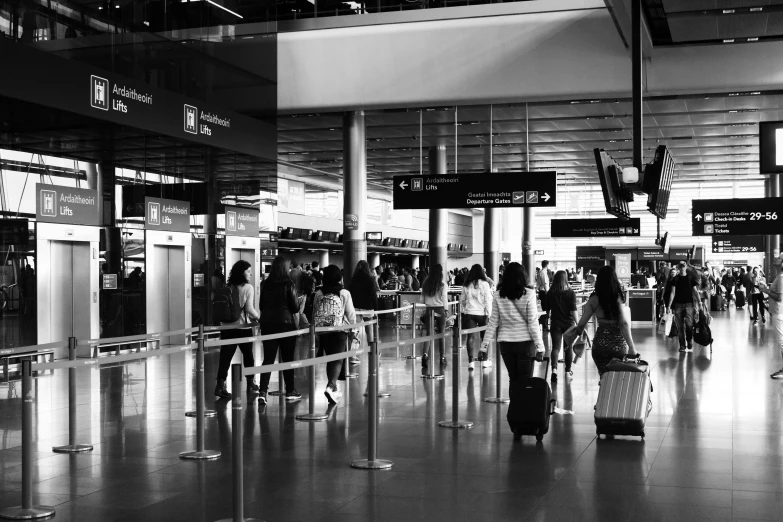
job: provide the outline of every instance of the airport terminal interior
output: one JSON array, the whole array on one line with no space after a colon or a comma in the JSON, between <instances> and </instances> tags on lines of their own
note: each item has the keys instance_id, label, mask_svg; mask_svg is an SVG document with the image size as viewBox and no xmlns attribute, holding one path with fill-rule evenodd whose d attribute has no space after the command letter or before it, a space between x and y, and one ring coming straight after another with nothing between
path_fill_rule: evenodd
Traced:
<instances>
[{"instance_id":1,"label":"airport terminal interior","mask_svg":"<svg viewBox=\"0 0 783 522\"><path fill-rule=\"evenodd\" d=\"M611 521L783 520L783 225L783 0L0 0L0 519L89 522L446 520Z\"/></svg>"}]
</instances>

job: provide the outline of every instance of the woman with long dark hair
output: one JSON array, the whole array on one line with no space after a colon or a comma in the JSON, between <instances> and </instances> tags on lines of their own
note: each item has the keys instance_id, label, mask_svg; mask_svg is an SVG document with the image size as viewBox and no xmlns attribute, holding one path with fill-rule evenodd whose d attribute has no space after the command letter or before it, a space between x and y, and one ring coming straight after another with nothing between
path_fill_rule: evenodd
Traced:
<instances>
[{"instance_id":1,"label":"woman with long dark hair","mask_svg":"<svg viewBox=\"0 0 783 522\"><path fill-rule=\"evenodd\" d=\"M289 332L296 330L294 315L299 312L299 305L294 284L289 275L289 264L287 260L279 256L273 260L269 276L264 283L261 290L260 301L261 316L260 327L262 334L267 335ZM279 349L282 362L289 362L294 361L296 341L296 336L267 340L263 342L264 354L263 365L274 364ZM301 399L301 394L297 392L294 382L294 369L282 371L286 391L285 400L292 401ZM262 373L260 381L260 393L259 400L260 404L266 404L267 391L271 373Z\"/></svg>"},{"instance_id":2,"label":"woman with long dark hair","mask_svg":"<svg viewBox=\"0 0 783 522\"><path fill-rule=\"evenodd\" d=\"M367 261L361 259L357 264L350 280L349 291L351 295L356 311L374 311L378 309L378 296L377 283ZM357 364L360 362L357 356L349 360L349 364ZM368 339L372 326L370 325L365 327L365 332ZM373 316L367 315L361 315L362 320L371 320Z\"/></svg>"},{"instance_id":3,"label":"woman with long dark hair","mask_svg":"<svg viewBox=\"0 0 783 522\"><path fill-rule=\"evenodd\" d=\"M251 321L259 318L259 312L254 309L254 287L249 282L252 276L251 266L247 261L239 260L231 267L228 283L233 295L237 296L242 310L238 321L227 323L221 325L249 325ZM238 346L243 356L244 367L254 367L253 343L248 342L221 346L218 371L216 381L215 396L229 400L233 396L227 390L226 381L231 361ZM242 338L252 336L252 329L248 327L225 330L221 331L221 340ZM259 388L254 382L254 376L247 376L247 394L259 393ZM239 393L239 390L234 390L234 393ZM236 294L233 293L236 287Z\"/></svg>"},{"instance_id":4,"label":"woman with long dark hair","mask_svg":"<svg viewBox=\"0 0 783 522\"><path fill-rule=\"evenodd\" d=\"M566 272L559 270L555 275L551 286L547 293L546 302L541 304L549 314L551 319L550 331L551 341L551 352L550 359L552 366L551 380L553 384L557 384L557 371L560 352L565 331L576 323L578 319L576 294L568 284ZM567 376L572 376L571 366L573 361L573 349L569 346L565 346L565 372Z\"/></svg>"},{"instance_id":5,"label":"woman with long dark hair","mask_svg":"<svg viewBox=\"0 0 783 522\"><path fill-rule=\"evenodd\" d=\"M595 315L598 321L598 326L592 343L592 356L600 375L604 374L606 365L614 358L622 358L627 355L636 356L636 349L631 335L630 324L630 312L624 305L625 299L623 289L612 266L604 266L598 273L595 285L595 290L585 306L583 314L578 324L577 334L581 335L591 317Z\"/></svg>"},{"instance_id":6,"label":"woman with long dark hair","mask_svg":"<svg viewBox=\"0 0 783 522\"><path fill-rule=\"evenodd\" d=\"M427 313L434 313L435 332L444 332L446 317L445 307L448 302L448 287L444 279L443 267L439 264L436 264L430 268L429 274L422 285L421 290L422 299L427 308ZM437 342L439 350L439 355L441 364L446 364L446 359L444 355L445 345L445 339L438 339ZM425 314L422 318L425 326L426 335L432 335L435 333L429 331L429 322L428 318ZM429 361L430 355L425 351L422 356L422 366L427 366Z\"/></svg>"},{"instance_id":7,"label":"woman with long dark hair","mask_svg":"<svg viewBox=\"0 0 783 522\"><path fill-rule=\"evenodd\" d=\"M352 324L356 322L356 316L351 293L344 289L342 283L342 276L340 268L334 265L330 265L324 268L322 286L316 293L313 307L314 323L315 327L322 327L339 326L345 324ZM345 352L347 347L348 334L345 330L319 334L320 348L328 355L332 355ZM345 361L339 360L326 363L327 384L324 394L332 405L338 403L342 395L336 384Z\"/></svg>"},{"instance_id":8,"label":"woman with long dark hair","mask_svg":"<svg viewBox=\"0 0 783 522\"><path fill-rule=\"evenodd\" d=\"M528 276L524 267L520 263L512 262L505 269L502 282L493 298L492 308L487 330L480 350L486 352L490 343L496 340L508 373L510 392L520 379L524 380L532 375L533 359L542 360L545 348L538 320L537 299L535 288L529 285Z\"/></svg>"},{"instance_id":9,"label":"woman with long dark hair","mask_svg":"<svg viewBox=\"0 0 783 522\"><path fill-rule=\"evenodd\" d=\"M474 264L465 278L463 291L460 297L460 305L462 316L462 328L470 329L486 325L492 309L492 293L490 284L482 266L478 264ZM478 355L482 360L484 352L479 351L480 344L479 337L483 340L485 331L468 334L467 339L468 365L471 371L474 367L474 358ZM484 359L481 367L491 366L491 361Z\"/></svg>"}]
</instances>

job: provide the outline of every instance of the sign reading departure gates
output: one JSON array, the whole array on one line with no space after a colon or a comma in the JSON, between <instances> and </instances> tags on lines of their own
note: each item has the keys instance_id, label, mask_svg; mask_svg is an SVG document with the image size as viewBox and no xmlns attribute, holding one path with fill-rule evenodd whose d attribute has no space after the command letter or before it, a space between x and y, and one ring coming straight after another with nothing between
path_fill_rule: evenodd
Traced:
<instances>
[{"instance_id":1,"label":"sign reading departure gates","mask_svg":"<svg viewBox=\"0 0 783 522\"><path fill-rule=\"evenodd\" d=\"M714 236L712 243L712 253L731 253L754 252L759 252L763 251L763 236Z\"/></svg>"},{"instance_id":2,"label":"sign reading departure gates","mask_svg":"<svg viewBox=\"0 0 783 522\"><path fill-rule=\"evenodd\" d=\"M148 230L159 230L177 232L190 232L190 203L181 201L157 198L145 197L145 228Z\"/></svg>"},{"instance_id":3,"label":"sign reading departure gates","mask_svg":"<svg viewBox=\"0 0 783 522\"><path fill-rule=\"evenodd\" d=\"M780 215L783 210L783 198L773 198L693 200L692 221L692 236L711 236L734 235L740 236L755 235L774 235L783 233L783 220Z\"/></svg>"},{"instance_id":4,"label":"sign reading departure gates","mask_svg":"<svg viewBox=\"0 0 783 522\"><path fill-rule=\"evenodd\" d=\"M610 218L604 219L551 219L551 237L599 237L640 236L640 218L633 218L625 220Z\"/></svg>"},{"instance_id":5,"label":"sign reading departure gates","mask_svg":"<svg viewBox=\"0 0 783 522\"><path fill-rule=\"evenodd\" d=\"M235 236L254 237L258 237L259 231L259 210L229 206L225 206L225 231L226 235Z\"/></svg>"},{"instance_id":6,"label":"sign reading departure gates","mask_svg":"<svg viewBox=\"0 0 783 522\"><path fill-rule=\"evenodd\" d=\"M556 171L535 172L464 174L421 175L394 176L393 189L393 209L489 208L506 207L555 207L557 203Z\"/></svg>"},{"instance_id":7,"label":"sign reading departure gates","mask_svg":"<svg viewBox=\"0 0 783 522\"><path fill-rule=\"evenodd\" d=\"M39 222L43 222L82 225L91 225L96 226L100 224L100 218L98 210L98 195L96 190L42 184L38 183L36 187L36 217Z\"/></svg>"}]
</instances>

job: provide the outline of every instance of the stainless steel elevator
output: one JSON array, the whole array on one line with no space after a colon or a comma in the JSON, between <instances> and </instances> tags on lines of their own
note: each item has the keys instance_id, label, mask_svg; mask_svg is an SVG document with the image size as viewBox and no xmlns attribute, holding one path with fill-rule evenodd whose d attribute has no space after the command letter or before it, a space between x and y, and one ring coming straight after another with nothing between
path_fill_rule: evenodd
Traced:
<instances>
[{"instance_id":1,"label":"stainless steel elevator","mask_svg":"<svg viewBox=\"0 0 783 522\"><path fill-rule=\"evenodd\" d=\"M191 308L191 237L189 233L161 232L147 230L145 243L146 271L145 291L146 295L146 321L148 334L179 330L188 328L192 325ZM174 344L184 344L188 337L185 333L161 338L161 345Z\"/></svg>"},{"instance_id":2,"label":"stainless steel elevator","mask_svg":"<svg viewBox=\"0 0 783 522\"><path fill-rule=\"evenodd\" d=\"M260 259L260 241L256 238L233 236L226 236L226 274L227 278L234 263L240 260L244 260L250 264L252 273L252 280L248 282L253 285L254 291L254 307L258 309L260 289L261 266Z\"/></svg>"}]
</instances>

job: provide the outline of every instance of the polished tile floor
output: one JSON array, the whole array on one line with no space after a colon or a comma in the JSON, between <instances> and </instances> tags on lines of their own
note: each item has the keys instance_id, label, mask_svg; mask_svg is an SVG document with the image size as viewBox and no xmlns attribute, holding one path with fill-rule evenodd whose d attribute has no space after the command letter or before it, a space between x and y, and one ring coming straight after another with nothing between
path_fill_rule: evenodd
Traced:
<instances>
[{"instance_id":1,"label":"polished tile floor","mask_svg":"<svg viewBox=\"0 0 783 522\"><path fill-rule=\"evenodd\" d=\"M471 430L451 430L438 427L436 422L451 418L452 377L450 364L444 380L422 380L419 365L387 351L380 367L381 388L392 395L380 401L379 457L394 460L393 470L372 472L350 469L348 462L365 456L367 446L366 361L359 368L359 378L349 380L345 399L325 422L307 423L293 418L308 409L307 401L286 405L273 398L263 410L254 402L244 403L245 514L268 521L467 520L609 520L783 520L783 389L768 375L781 366L781 356L773 347L770 325L752 326L745 310L714 313L714 352L681 354L649 328L633 330L638 349L652 366L654 408L646 426L647 439L596 440L592 415L597 393L597 375L588 352L569 381L562 376L556 390L558 412L542 444L529 437L515 443L505 421L506 406L484 403L482 398L495 395L495 368L461 372L458 416L475 423ZM35 450L35 502L56 506L57 521L210 521L231 517L231 408L224 402L207 401L219 414L206 422L207 448L222 450L223 458L208 462L180 461L178 452L195 448L195 420L183 416L194 405L193 359L183 355L99 370L79 369L78 393L79 441L96 445L91 454L55 455L50 447L67 442L67 371L36 379ZM0 387L0 508L18 503L21 484L20 383ZM315 410L326 411L323 370L319 368ZM297 387L307 396L306 369L297 371ZM206 376L216 372L217 354L208 354ZM393 339L396 332L385 326L382 336Z\"/></svg>"}]
</instances>

